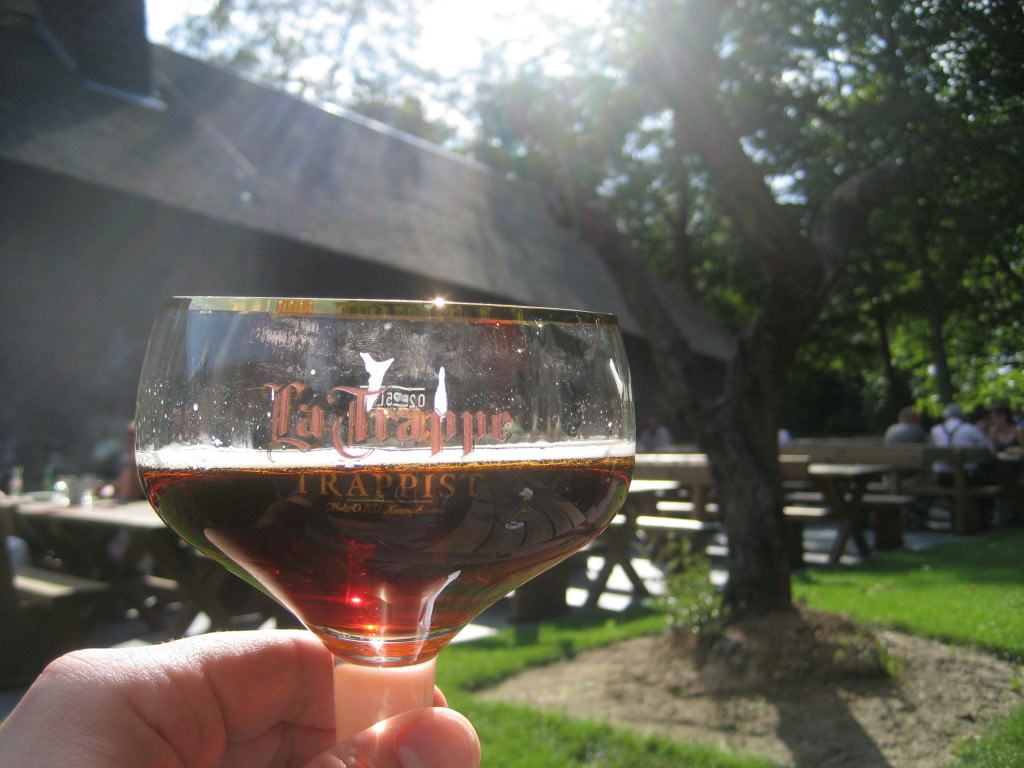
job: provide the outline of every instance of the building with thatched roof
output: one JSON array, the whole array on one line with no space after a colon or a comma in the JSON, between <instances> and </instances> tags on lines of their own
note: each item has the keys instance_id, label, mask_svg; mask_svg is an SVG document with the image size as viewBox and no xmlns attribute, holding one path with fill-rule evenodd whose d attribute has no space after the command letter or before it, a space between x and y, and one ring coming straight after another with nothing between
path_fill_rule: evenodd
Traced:
<instances>
[{"instance_id":1,"label":"building with thatched roof","mask_svg":"<svg viewBox=\"0 0 1024 768\"><path fill-rule=\"evenodd\" d=\"M164 296L185 294L316 295L496 301L611 311L619 314L634 352L641 349L635 324L596 253L548 216L540 189L502 176L475 162L354 115L335 114L147 42L143 0L110 0L101 5L80 0L0 0L0 253L5 271L0 292L7 327L0 343L0 468L21 462L37 474L50 457L77 471L101 468L105 445L119 450L119 433L132 415L137 376L154 311Z\"/></svg>"}]
</instances>

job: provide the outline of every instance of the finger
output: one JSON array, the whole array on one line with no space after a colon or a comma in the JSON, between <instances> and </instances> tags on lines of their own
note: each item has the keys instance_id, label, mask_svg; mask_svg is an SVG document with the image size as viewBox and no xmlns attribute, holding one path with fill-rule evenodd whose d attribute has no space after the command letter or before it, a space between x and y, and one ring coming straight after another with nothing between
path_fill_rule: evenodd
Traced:
<instances>
[{"instance_id":1,"label":"finger","mask_svg":"<svg viewBox=\"0 0 1024 768\"><path fill-rule=\"evenodd\" d=\"M307 764L304 768L479 768L481 754L479 740L474 728L461 714L449 709L436 707L415 710L395 716L365 730L319 755Z\"/></svg>"},{"instance_id":2,"label":"finger","mask_svg":"<svg viewBox=\"0 0 1024 768\"><path fill-rule=\"evenodd\" d=\"M154 696L144 691L133 697L133 705L158 732L174 734L185 754L203 754L215 743L223 744L223 765L262 765L268 760L255 756L277 755L280 760L286 757L300 764L334 741L333 704L330 652L311 633L299 631L258 631L208 634L143 650L134 660L138 665L159 670L160 687L169 687L185 706L167 707L166 696Z\"/></svg>"},{"instance_id":3,"label":"finger","mask_svg":"<svg viewBox=\"0 0 1024 768\"><path fill-rule=\"evenodd\" d=\"M175 660L188 670L197 672L212 689L221 707L229 737L245 739L275 723L283 721L309 727L333 729L332 656L322 643L307 631L269 631L215 633L192 638L175 646Z\"/></svg>"},{"instance_id":4,"label":"finger","mask_svg":"<svg viewBox=\"0 0 1024 768\"><path fill-rule=\"evenodd\" d=\"M331 654L315 636L305 631L257 631L208 634L148 649L157 658L149 660L152 665L166 671L178 690L191 705L188 709L170 709L162 705L162 697L145 696L136 703L158 730L193 736L187 742L197 750L223 739L223 766L257 766L266 763L266 755L277 756L269 761L299 765L334 743L334 698L332 690ZM215 717L204 717L200 693L213 692ZM207 722L223 723L224 732L215 736L203 725ZM443 693L435 686L434 705L447 706Z\"/></svg>"}]
</instances>

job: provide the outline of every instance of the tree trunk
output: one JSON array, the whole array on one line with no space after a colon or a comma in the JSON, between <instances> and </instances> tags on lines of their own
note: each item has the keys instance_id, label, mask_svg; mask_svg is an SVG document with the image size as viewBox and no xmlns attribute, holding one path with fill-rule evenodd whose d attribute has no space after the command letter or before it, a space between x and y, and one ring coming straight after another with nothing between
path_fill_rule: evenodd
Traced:
<instances>
[{"instance_id":1,"label":"tree trunk","mask_svg":"<svg viewBox=\"0 0 1024 768\"><path fill-rule=\"evenodd\" d=\"M914 256L922 275L922 291L927 300L927 318L930 332L929 336L938 392L942 403L947 404L954 401L954 389L946 349L944 328L945 314L942 298L937 285L932 275L924 238L923 227L918 220L913 227L913 240Z\"/></svg>"},{"instance_id":2,"label":"tree trunk","mask_svg":"<svg viewBox=\"0 0 1024 768\"><path fill-rule=\"evenodd\" d=\"M913 145L909 133L905 152L910 170L908 175L910 198L918 202L912 211L910 226L910 258L921 272L921 296L926 307L925 312L929 329L929 337L937 389L941 402L945 405L954 401L954 389L946 349L944 325L946 315L944 298L933 276L933 266L929 257L927 237L927 211L922 202L927 196L921 191L914 165Z\"/></svg>"},{"instance_id":3,"label":"tree trunk","mask_svg":"<svg viewBox=\"0 0 1024 768\"><path fill-rule=\"evenodd\" d=\"M683 297L668 297L666 286L647 270L625 239L618 236L600 215L591 215L581 229L604 257L631 309L650 341L662 391L672 401L677 403L708 459L729 546L726 600L732 619L791 607L789 552L785 534L781 480L777 449L778 416L783 394L785 368L750 352L749 347L779 350L779 338L771 338L764 323L754 323L748 339L730 339L705 315Z\"/></svg>"},{"instance_id":4,"label":"tree trunk","mask_svg":"<svg viewBox=\"0 0 1024 768\"><path fill-rule=\"evenodd\" d=\"M751 434L740 424L731 424L728 428L702 431L701 444L708 455L721 516L729 545L727 560L729 578L725 589L725 602L735 617L788 609L791 605L790 571L791 557L785 530L782 483L774 436L767 449L762 445L764 436ZM722 413L711 413L711 422L728 423L730 411L758 408L758 402L749 402L737 408L732 403L722 402Z\"/></svg>"},{"instance_id":5,"label":"tree trunk","mask_svg":"<svg viewBox=\"0 0 1024 768\"><path fill-rule=\"evenodd\" d=\"M871 314L875 324L878 338L878 349L883 365L886 383L886 401L884 411L894 418L900 409L910 403L911 394L893 362L893 358L888 326L888 314L881 301L872 305Z\"/></svg>"},{"instance_id":6,"label":"tree trunk","mask_svg":"<svg viewBox=\"0 0 1024 768\"><path fill-rule=\"evenodd\" d=\"M838 186L820 210L808 237L794 230L783 254L769 253L764 257L768 283L759 312L737 336L731 338L690 298L673 294L651 271L596 204L580 207L572 218L579 232L596 248L614 277L627 304L649 339L663 394L677 404L707 455L729 546L726 603L732 620L791 607L790 556L783 512L782 476L778 456L777 437L787 374L802 335L818 315L822 303L833 286L854 239L877 202L892 191L901 171L897 163L860 173ZM768 251L777 243L778 230L760 241Z\"/></svg>"}]
</instances>

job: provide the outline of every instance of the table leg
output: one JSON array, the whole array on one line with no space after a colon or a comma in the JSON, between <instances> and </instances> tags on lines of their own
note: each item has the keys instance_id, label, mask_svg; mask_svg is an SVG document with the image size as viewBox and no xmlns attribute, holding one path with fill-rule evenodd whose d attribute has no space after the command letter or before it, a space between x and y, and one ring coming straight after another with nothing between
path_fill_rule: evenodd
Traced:
<instances>
[{"instance_id":1,"label":"table leg","mask_svg":"<svg viewBox=\"0 0 1024 768\"><path fill-rule=\"evenodd\" d=\"M76 575L109 583L123 606L136 609L153 629L163 628L163 621L148 603L149 596L145 582L145 574L139 566L148 549L133 529L99 526L95 527L79 523L42 518L24 520L26 527L31 529L34 542L53 552L60 561L60 570Z\"/></svg>"},{"instance_id":2,"label":"table leg","mask_svg":"<svg viewBox=\"0 0 1024 768\"><path fill-rule=\"evenodd\" d=\"M864 513L862 499L867 482L853 482L846 486L836 481L824 481L822 487L827 503L836 513L838 520L838 530L828 558L829 564L834 565L839 563L848 541L852 538L862 557L871 554L871 548L864 536Z\"/></svg>"},{"instance_id":3,"label":"table leg","mask_svg":"<svg viewBox=\"0 0 1024 768\"><path fill-rule=\"evenodd\" d=\"M871 554L871 548L864 535L866 517L863 502L863 496L866 489L866 481L852 484L847 503L847 507L850 530L850 535L853 539L861 555L866 557Z\"/></svg>"},{"instance_id":4,"label":"table leg","mask_svg":"<svg viewBox=\"0 0 1024 768\"><path fill-rule=\"evenodd\" d=\"M178 584L182 600L181 615L174 623L173 632L177 635L183 634L198 614L203 611L210 619L212 628L221 629L230 626L231 611L221 604L219 597L224 580L232 576L218 564L203 558L179 540L175 534L168 529L152 531L146 536L146 549L153 558L157 568Z\"/></svg>"},{"instance_id":5,"label":"table leg","mask_svg":"<svg viewBox=\"0 0 1024 768\"><path fill-rule=\"evenodd\" d=\"M654 497L642 500L630 499L622 511L624 519L622 524L609 526L599 539L604 546L602 567L596 579L589 584L586 607L596 607L615 565L622 567L633 587L634 599L646 597L649 593L643 581L637 573L631 563L631 551L636 535L636 517L643 512L638 507L654 507Z\"/></svg>"},{"instance_id":6,"label":"table leg","mask_svg":"<svg viewBox=\"0 0 1024 768\"><path fill-rule=\"evenodd\" d=\"M693 517L703 520L705 518L707 501L706 496L706 490L704 486L696 482L690 489L691 495L691 501L693 504Z\"/></svg>"}]
</instances>

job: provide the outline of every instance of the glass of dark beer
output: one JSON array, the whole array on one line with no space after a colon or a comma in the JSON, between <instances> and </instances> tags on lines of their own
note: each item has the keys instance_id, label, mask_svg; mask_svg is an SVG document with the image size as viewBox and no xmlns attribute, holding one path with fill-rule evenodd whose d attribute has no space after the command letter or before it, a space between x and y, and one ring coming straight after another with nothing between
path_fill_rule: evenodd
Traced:
<instances>
[{"instance_id":1,"label":"glass of dark beer","mask_svg":"<svg viewBox=\"0 0 1024 768\"><path fill-rule=\"evenodd\" d=\"M168 300L155 323L141 376L137 412L136 460L148 498L161 517L194 547L279 600L335 655L336 713L339 739L402 710L433 703L434 657L465 625L494 602L598 537L625 499L633 465L634 415L626 356L615 316L591 312L459 303L279 298L186 297Z\"/></svg>"}]
</instances>

